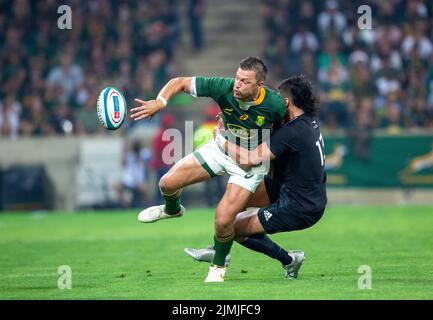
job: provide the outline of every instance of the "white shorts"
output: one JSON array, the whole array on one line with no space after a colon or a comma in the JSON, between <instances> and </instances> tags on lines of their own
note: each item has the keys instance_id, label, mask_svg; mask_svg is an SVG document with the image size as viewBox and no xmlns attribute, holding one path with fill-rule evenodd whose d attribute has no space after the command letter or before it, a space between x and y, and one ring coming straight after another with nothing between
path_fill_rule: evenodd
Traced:
<instances>
[{"instance_id":1,"label":"white shorts","mask_svg":"<svg viewBox=\"0 0 433 320\"><path fill-rule=\"evenodd\" d=\"M229 175L230 177L227 183L232 183L237 185L254 193L268 171L265 165L256 166L247 171L240 168L236 162L231 157L227 155L221 150L213 139L203 145L193 153L195 157L206 171L210 174L211 177L218 175Z\"/></svg>"}]
</instances>

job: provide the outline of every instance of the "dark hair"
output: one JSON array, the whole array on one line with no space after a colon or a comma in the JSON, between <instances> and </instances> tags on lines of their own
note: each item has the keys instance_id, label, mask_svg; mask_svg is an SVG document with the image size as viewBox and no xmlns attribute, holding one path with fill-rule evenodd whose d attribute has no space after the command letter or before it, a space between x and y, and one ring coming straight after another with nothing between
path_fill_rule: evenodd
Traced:
<instances>
[{"instance_id":1,"label":"dark hair","mask_svg":"<svg viewBox=\"0 0 433 320\"><path fill-rule=\"evenodd\" d=\"M263 61L260 59L256 57L247 57L240 61L240 68L243 70L250 71L254 71L256 74L256 78L258 82L263 81L265 81L267 72L267 68Z\"/></svg>"},{"instance_id":2,"label":"dark hair","mask_svg":"<svg viewBox=\"0 0 433 320\"><path fill-rule=\"evenodd\" d=\"M297 107L304 111L307 115L316 116L319 111L319 100L314 94L311 82L302 74L300 75L291 77L282 81L279 86L278 89L281 95L290 98Z\"/></svg>"}]
</instances>

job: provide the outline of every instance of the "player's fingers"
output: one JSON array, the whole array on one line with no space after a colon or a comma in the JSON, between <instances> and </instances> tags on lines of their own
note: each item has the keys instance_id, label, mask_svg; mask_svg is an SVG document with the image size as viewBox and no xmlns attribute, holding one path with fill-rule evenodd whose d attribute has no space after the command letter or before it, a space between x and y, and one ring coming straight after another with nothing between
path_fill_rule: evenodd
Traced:
<instances>
[{"instance_id":1,"label":"player's fingers","mask_svg":"<svg viewBox=\"0 0 433 320\"><path fill-rule=\"evenodd\" d=\"M144 119L147 117L149 117L149 115L148 114L144 114L134 119L136 121Z\"/></svg>"},{"instance_id":2,"label":"player's fingers","mask_svg":"<svg viewBox=\"0 0 433 320\"><path fill-rule=\"evenodd\" d=\"M133 100L141 104L145 104L148 102L139 99L137 98L136 98Z\"/></svg>"},{"instance_id":3,"label":"player's fingers","mask_svg":"<svg viewBox=\"0 0 433 320\"><path fill-rule=\"evenodd\" d=\"M131 118L135 118L143 114L147 113L147 111L142 109L138 109L140 110L132 111Z\"/></svg>"},{"instance_id":4,"label":"player's fingers","mask_svg":"<svg viewBox=\"0 0 433 320\"><path fill-rule=\"evenodd\" d=\"M147 110L148 106L146 105L140 105L142 106L138 106L130 109L131 112L138 112L142 111Z\"/></svg>"}]
</instances>

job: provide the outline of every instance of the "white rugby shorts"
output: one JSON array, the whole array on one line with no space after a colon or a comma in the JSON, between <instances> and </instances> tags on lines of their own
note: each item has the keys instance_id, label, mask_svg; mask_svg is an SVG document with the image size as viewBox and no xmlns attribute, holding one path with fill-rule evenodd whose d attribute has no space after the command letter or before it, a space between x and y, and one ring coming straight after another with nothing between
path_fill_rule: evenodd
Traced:
<instances>
[{"instance_id":1,"label":"white rugby shorts","mask_svg":"<svg viewBox=\"0 0 433 320\"><path fill-rule=\"evenodd\" d=\"M256 166L247 171L239 167L237 163L229 156L224 153L218 146L216 142L212 139L207 143L198 148L193 154L205 170L213 177L217 175L230 175L228 183L232 183L237 185L254 193L268 171L265 165Z\"/></svg>"}]
</instances>

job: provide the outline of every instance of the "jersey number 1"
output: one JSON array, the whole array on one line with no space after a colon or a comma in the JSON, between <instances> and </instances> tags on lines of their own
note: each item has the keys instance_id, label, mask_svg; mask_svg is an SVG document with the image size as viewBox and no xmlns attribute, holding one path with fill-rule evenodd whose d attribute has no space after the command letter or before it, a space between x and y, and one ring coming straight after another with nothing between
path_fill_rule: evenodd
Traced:
<instances>
[{"instance_id":1,"label":"jersey number 1","mask_svg":"<svg viewBox=\"0 0 433 320\"><path fill-rule=\"evenodd\" d=\"M318 147L320 155L321 162L321 166L325 166L324 165L325 156L323 152L324 146L324 141L321 134L320 133L319 140L316 141L316 146Z\"/></svg>"}]
</instances>

